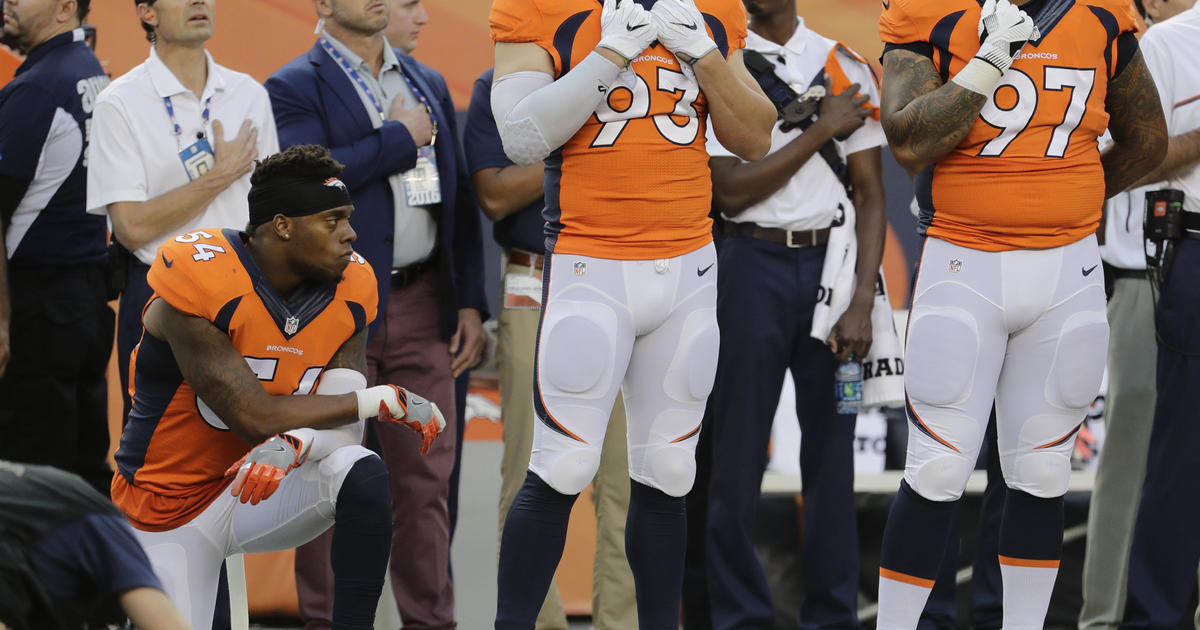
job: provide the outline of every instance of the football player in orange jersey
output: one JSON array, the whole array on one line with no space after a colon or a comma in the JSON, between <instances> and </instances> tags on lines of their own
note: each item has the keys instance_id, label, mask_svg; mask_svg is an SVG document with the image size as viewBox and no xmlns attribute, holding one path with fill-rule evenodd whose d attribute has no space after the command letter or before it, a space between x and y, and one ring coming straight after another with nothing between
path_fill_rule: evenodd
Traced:
<instances>
[{"instance_id":1,"label":"football player in orange jersey","mask_svg":"<svg viewBox=\"0 0 1200 630\"><path fill-rule=\"evenodd\" d=\"M916 177L925 245L909 323L905 379L910 427L905 476L885 529L880 569L879 628L915 628L935 577L954 502L960 497L977 457L991 407L995 402L1000 460L1007 487L999 535L999 556L1003 585L1003 627L1042 627L1061 555L1064 494L1068 487L1073 438L1100 384L1108 335L1100 261L1095 236L1104 199L1126 188L1163 159L1166 136L1157 93L1136 46L1134 18L1127 0L885 0L878 30L886 44L883 60L882 122L895 158ZM1102 156L1096 141L1108 126L1115 141Z\"/></svg>"},{"instance_id":2,"label":"football player in orange jersey","mask_svg":"<svg viewBox=\"0 0 1200 630\"><path fill-rule=\"evenodd\" d=\"M710 232L711 185L704 145L710 116L722 144L744 159L758 159L768 151L775 111L743 66L741 54L747 30L744 8L733 0L587 0L495 0L489 19L496 44L492 107L506 154L520 165L546 159L546 259L534 383L535 430L529 473L507 516L501 543L496 628L532 628L561 553L571 505L596 473L610 412L619 387L625 396L631 484L625 548L634 577L640 628L677 628L682 584L685 526L684 499L695 476L695 446L705 402L712 385L719 339L715 316L715 255Z\"/></svg>"},{"instance_id":3,"label":"football player in orange jersey","mask_svg":"<svg viewBox=\"0 0 1200 630\"><path fill-rule=\"evenodd\" d=\"M424 435L423 453L445 424L437 406L392 384L366 388L365 330L377 311L376 281L370 266L350 247L356 236L348 221L354 207L338 175L343 169L322 146L297 146L259 162L251 180L248 230L198 230L175 238L159 249L147 279L155 292L143 313L144 333L132 359L133 406L122 435L111 495L133 526L169 596L195 628L211 627L218 573L227 555L292 548L313 538L337 522L330 559L335 577L334 627L371 629L390 549L391 523L387 471L378 457L360 445L366 417L404 423Z\"/></svg>"}]
</instances>

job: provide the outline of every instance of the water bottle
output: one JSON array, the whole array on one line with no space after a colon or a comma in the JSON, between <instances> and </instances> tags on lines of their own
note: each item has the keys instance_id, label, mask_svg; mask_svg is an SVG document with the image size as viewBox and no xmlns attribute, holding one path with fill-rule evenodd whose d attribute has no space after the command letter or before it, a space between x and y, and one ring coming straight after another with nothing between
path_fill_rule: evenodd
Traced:
<instances>
[{"instance_id":1,"label":"water bottle","mask_svg":"<svg viewBox=\"0 0 1200 630\"><path fill-rule=\"evenodd\" d=\"M856 359L840 363L835 373L835 390L836 410L838 414L857 414L861 407L863 395L862 366Z\"/></svg>"}]
</instances>

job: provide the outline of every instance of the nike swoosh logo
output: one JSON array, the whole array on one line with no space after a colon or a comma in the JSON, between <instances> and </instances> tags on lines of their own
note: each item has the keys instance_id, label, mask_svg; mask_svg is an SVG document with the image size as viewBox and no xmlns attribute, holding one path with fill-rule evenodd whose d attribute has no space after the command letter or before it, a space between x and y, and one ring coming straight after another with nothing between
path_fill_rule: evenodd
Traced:
<instances>
[{"instance_id":1,"label":"nike swoosh logo","mask_svg":"<svg viewBox=\"0 0 1200 630\"><path fill-rule=\"evenodd\" d=\"M627 31L632 32L636 30L640 29L646 26L646 24L641 24L637 25L627 25Z\"/></svg>"},{"instance_id":2,"label":"nike swoosh logo","mask_svg":"<svg viewBox=\"0 0 1200 630\"><path fill-rule=\"evenodd\" d=\"M1092 267L1084 269L1082 269L1082 275L1086 277L1087 276L1095 270L1098 265L1093 265Z\"/></svg>"},{"instance_id":3,"label":"nike swoosh logo","mask_svg":"<svg viewBox=\"0 0 1200 630\"><path fill-rule=\"evenodd\" d=\"M709 269L711 269L715 263L713 263L701 269L699 268L698 267L697 272L698 277L701 276L705 275Z\"/></svg>"},{"instance_id":4,"label":"nike swoosh logo","mask_svg":"<svg viewBox=\"0 0 1200 630\"><path fill-rule=\"evenodd\" d=\"M165 256L165 253L161 253L161 258L164 264L167 268L171 268L173 264L173 262L168 260Z\"/></svg>"},{"instance_id":5,"label":"nike swoosh logo","mask_svg":"<svg viewBox=\"0 0 1200 630\"><path fill-rule=\"evenodd\" d=\"M694 31L697 30L697 24L694 22L688 24L676 22L672 22L671 24L677 25Z\"/></svg>"}]
</instances>

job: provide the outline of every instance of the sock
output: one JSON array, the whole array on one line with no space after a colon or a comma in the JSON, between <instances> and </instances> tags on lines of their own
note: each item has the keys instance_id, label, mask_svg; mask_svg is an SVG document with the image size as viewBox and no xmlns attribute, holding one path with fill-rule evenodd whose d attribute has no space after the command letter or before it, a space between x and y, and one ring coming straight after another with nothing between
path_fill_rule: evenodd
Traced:
<instances>
[{"instance_id":1,"label":"sock","mask_svg":"<svg viewBox=\"0 0 1200 630\"><path fill-rule=\"evenodd\" d=\"M502 533L499 561L496 630L532 630L563 552L571 508L578 495L565 495L556 491L530 470L523 484L512 504Z\"/></svg>"},{"instance_id":2,"label":"sock","mask_svg":"<svg viewBox=\"0 0 1200 630\"><path fill-rule=\"evenodd\" d=\"M330 556L334 577L333 630L371 630L374 626L375 613L384 581L390 551L392 534L391 503L387 469L377 456L369 456L356 461L343 481L336 500L335 523Z\"/></svg>"},{"instance_id":3,"label":"sock","mask_svg":"<svg viewBox=\"0 0 1200 630\"><path fill-rule=\"evenodd\" d=\"M877 628L881 630L900 628L908 630L916 627L936 579L945 551L945 541L951 529L955 502L936 502L923 498L903 480L890 510L882 541Z\"/></svg>"},{"instance_id":4,"label":"sock","mask_svg":"<svg viewBox=\"0 0 1200 630\"><path fill-rule=\"evenodd\" d=\"M1061 557L1064 522L1063 497L1039 498L1025 492L1007 488L998 548L1003 587L1003 629L1042 628L1047 612Z\"/></svg>"},{"instance_id":5,"label":"sock","mask_svg":"<svg viewBox=\"0 0 1200 630\"><path fill-rule=\"evenodd\" d=\"M626 554L634 579L639 627L647 630L674 629L679 627L687 535L685 498L669 496L660 490L632 480L625 535Z\"/></svg>"}]
</instances>

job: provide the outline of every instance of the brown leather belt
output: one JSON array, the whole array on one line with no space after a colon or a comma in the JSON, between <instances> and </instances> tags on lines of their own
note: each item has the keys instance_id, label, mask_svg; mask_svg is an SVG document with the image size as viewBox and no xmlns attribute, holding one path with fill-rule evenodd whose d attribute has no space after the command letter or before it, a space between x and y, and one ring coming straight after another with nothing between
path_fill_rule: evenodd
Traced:
<instances>
[{"instance_id":1,"label":"brown leather belt","mask_svg":"<svg viewBox=\"0 0 1200 630\"><path fill-rule=\"evenodd\" d=\"M545 255L537 254L517 249L510 249L508 255L508 264L526 267L539 271L543 270Z\"/></svg>"},{"instance_id":2,"label":"brown leather belt","mask_svg":"<svg viewBox=\"0 0 1200 630\"><path fill-rule=\"evenodd\" d=\"M830 231L829 227L813 230L788 230L777 228L764 227L753 223L725 221L722 233L728 236L747 237L784 245L790 248L798 248L824 245L828 243Z\"/></svg>"},{"instance_id":3,"label":"brown leather belt","mask_svg":"<svg viewBox=\"0 0 1200 630\"><path fill-rule=\"evenodd\" d=\"M394 288L403 288L412 284L426 273L433 270L437 264L437 257L433 254L425 260L403 267L393 269L391 273L391 286Z\"/></svg>"}]
</instances>

